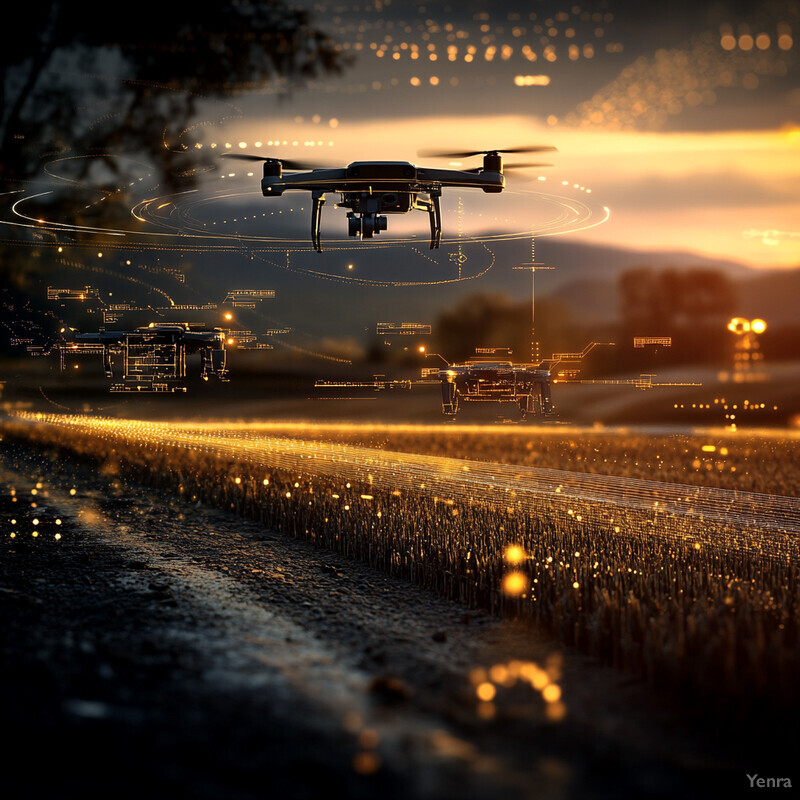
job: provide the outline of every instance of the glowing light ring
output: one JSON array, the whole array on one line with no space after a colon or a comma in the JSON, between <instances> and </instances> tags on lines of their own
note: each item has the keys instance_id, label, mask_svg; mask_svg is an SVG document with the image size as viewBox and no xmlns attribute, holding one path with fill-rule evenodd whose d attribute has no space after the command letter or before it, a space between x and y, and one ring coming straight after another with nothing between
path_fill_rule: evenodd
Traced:
<instances>
[{"instance_id":1,"label":"glowing light ring","mask_svg":"<svg viewBox=\"0 0 800 800\"><path fill-rule=\"evenodd\" d=\"M271 265L288 271L338 283L350 283L363 286L380 287L403 287L440 285L458 283L478 278L488 273L496 262L496 256L483 241L481 244L490 256L490 264L479 272L471 275L437 280L419 281L398 281L369 279L346 275L337 275L307 268L290 266L258 256L260 260Z\"/></svg>"},{"instance_id":2,"label":"glowing light ring","mask_svg":"<svg viewBox=\"0 0 800 800\"><path fill-rule=\"evenodd\" d=\"M254 204L263 202L259 191L216 191L209 195L196 189L142 200L131 208L131 216L139 222L161 230L138 231L50 221L23 208L25 204L54 192L41 192L19 198L10 206L14 216L26 222L22 226L42 231L79 233L124 238L125 242L118 245L128 248L192 249L198 252L243 251L251 258L257 258L273 266L318 279L378 287L419 286L458 283L484 276L495 264L495 256L489 247L491 243L565 234L600 225L608 219L609 211L605 207L603 216L598 219L596 210L582 200L530 190L515 190L505 193L534 199L553 208L554 212L548 220L524 230L491 234L459 235L442 238L443 251L470 245L481 245L490 255L490 264L476 273L434 280L382 280L337 274L310 266L295 266L288 263L290 253L313 253L309 240L265 235L250 235L239 232L211 231L195 212L226 200L253 198ZM351 239L326 239L325 252L357 252L361 254L388 248L420 245L420 239L414 236L393 238L388 240L355 242ZM287 264L265 257L267 253L286 254ZM438 265L446 266L440 260L418 253Z\"/></svg>"},{"instance_id":3,"label":"glowing light ring","mask_svg":"<svg viewBox=\"0 0 800 800\"><path fill-rule=\"evenodd\" d=\"M260 234L250 235L235 231L230 232L210 231L193 213L194 209L227 200L245 197L261 198L260 193L248 191L227 191L209 196L203 195L197 190L155 197L140 201L131 208L132 217L138 221L162 229L155 231L138 231L116 227L110 228L53 221L33 212L23 211L23 205L54 192L52 190L22 197L12 207L12 215L39 229L52 229L90 234L135 237L175 237L208 240L246 242L271 246L281 250L290 249L312 250L307 240ZM544 223L519 231L471 235L463 234L442 238L443 245L517 240L536 236L562 235L602 224L609 214L599 220L595 219L596 212L581 200L533 191L518 190L506 193L535 198L557 208L560 212ZM415 236L393 238L389 241L373 242L359 242L358 247L363 250L419 243L420 239ZM326 250L350 249L354 246L351 238L326 239Z\"/></svg>"},{"instance_id":4,"label":"glowing light ring","mask_svg":"<svg viewBox=\"0 0 800 800\"><path fill-rule=\"evenodd\" d=\"M177 234L186 235L187 228L191 234L204 238L230 239L245 242L273 244L283 250L300 243L301 249L312 251L305 237L301 240L263 235L250 235L239 232L224 233L210 233L204 223L192 214L194 208L203 207L225 200L253 197L261 201L261 193L252 191L225 192L209 196L194 196L190 198L185 194L165 196L149 199L134 206L132 212L137 219L171 229ZM534 236L554 236L578 231L601 224L608 218L608 209L604 209L604 215L600 220L595 219L596 212L582 200L534 191L506 190L506 194L532 197L557 207L562 212L545 223L524 230L494 234L459 235L441 238L444 245L473 242L477 243L525 239ZM377 249L407 244L418 244L421 240L415 236L393 238L388 241L361 241L358 245L359 249ZM325 250L350 249L354 247L353 240L349 237L336 239L325 238ZM168 215L156 213L171 205Z\"/></svg>"}]
</instances>

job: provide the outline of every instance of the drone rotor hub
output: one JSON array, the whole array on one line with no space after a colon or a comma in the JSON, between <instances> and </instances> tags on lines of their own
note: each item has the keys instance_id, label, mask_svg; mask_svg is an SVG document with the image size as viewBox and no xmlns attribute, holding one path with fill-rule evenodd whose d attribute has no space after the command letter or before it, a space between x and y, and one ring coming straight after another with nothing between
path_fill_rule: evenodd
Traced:
<instances>
[{"instance_id":1,"label":"drone rotor hub","mask_svg":"<svg viewBox=\"0 0 800 800\"><path fill-rule=\"evenodd\" d=\"M484 171L488 171L502 173L503 169L503 159L499 152L495 151L484 154L483 165Z\"/></svg>"}]
</instances>

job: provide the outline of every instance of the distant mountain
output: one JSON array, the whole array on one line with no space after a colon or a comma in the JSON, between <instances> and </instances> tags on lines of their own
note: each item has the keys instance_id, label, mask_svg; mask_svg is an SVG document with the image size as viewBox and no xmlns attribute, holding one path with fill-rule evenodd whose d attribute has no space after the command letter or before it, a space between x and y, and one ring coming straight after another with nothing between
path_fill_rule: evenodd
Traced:
<instances>
[{"instance_id":1,"label":"distant mountain","mask_svg":"<svg viewBox=\"0 0 800 800\"><path fill-rule=\"evenodd\" d=\"M226 282L226 291L233 279L238 284L274 287L278 299L273 307L276 321L315 337L324 336L362 339L366 331L374 331L376 321L434 323L442 312L455 306L462 298L477 293L501 293L520 301L531 297L531 274L512 267L531 261L529 240L491 242L488 251L478 244L464 249L469 256L463 271L466 276L492 267L479 277L451 283L457 269L440 257L438 267L423 258L429 252L422 241L411 258L405 248L360 249L357 243L347 251L326 250L322 255L311 252L292 255L291 270L283 269L277 257L271 264L258 259L203 272L205 278ZM719 270L737 280L752 278L756 271L740 263L683 252L644 252L572 242L560 237L536 239L536 260L555 267L554 271L537 271L535 282L537 297L551 297L564 301L579 318L592 322L617 318L616 282L621 272L638 267L710 268ZM359 282L365 279L421 282L426 285L373 286ZM355 263L351 272L347 267L348 261Z\"/></svg>"},{"instance_id":2,"label":"distant mountain","mask_svg":"<svg viewBox=\"0 0 800 800\"><path fill-rule=\"evenodd\" d=\"M574 317L588 323L593 323L611 321L618 318L618 296L616 281L607 279L579 278L571 281L564 283L553 291L537 293L537 295L562 301L570 310Z\"/></svg>"},{"instance_id":3,"label":"distant mountain","mask_svg":"<svg viewBox=\"0 0 800 800\"><path fill-rule=\"evenodd\" d=\"M543 262L557 267L555 271L539 274L536 287L537 296L559 299L568 305L577 318L593 323L613 320L618 317L618 299L616 282L620 274L630 269L644 267L658 270L672 267L680 269L702 268L718 270L726 275L737 285L742 316L766 317L781 325L797 320L797 315L790 298L800 298L800 268L793 270L762 271L732 260L711 258L686 251L651 252L599 246L552 239L543 239L536 242L536 257Z\"/></svg>"},{"instance_id":4,"label":"distant mountain","mask_svg":"<svg viewBox=\"0 0 800 800\"><path fill-rule=\"evenodd\" d=\"M635 267L647 267L658 269L670 267L683 268L701 267L720 270L733 279L740 279L753 275L756 270L744 264L721 258L713 258L688 251L642 251L570 241L563 237L544 237L536 240L536 260L555 266L556 270L548 275L548 286L555 288L560 284L572 282L578 279L616 279L620 273Z\"/></svg>"}]
</instances>

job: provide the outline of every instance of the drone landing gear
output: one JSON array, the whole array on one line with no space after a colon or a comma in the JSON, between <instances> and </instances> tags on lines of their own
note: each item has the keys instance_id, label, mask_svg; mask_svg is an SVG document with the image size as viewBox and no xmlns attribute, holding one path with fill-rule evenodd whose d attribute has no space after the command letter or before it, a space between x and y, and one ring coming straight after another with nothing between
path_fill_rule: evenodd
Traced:
<instances>
[{"instance_id":1,"label":"drone landing gear","mask_svg":"<svg viewBox=\"0 0 800 800\"><path fill-rule=\"evenodd\" d=\"M454 420L459 408L459 395L455 383L448 381L444 381L441 386L442 392L442 413Z\"/></svg>"},{"instance_id":2,"label":"drone landing gear","mask_svg":"<svg viewBox=\"0 0 800 800\"><path fill-rule=\"evenodd\" d=\"M434 190L430 192L430 200L416 198L414 207L428 212L430 224L430 249L438 249L440 245L442 229L442 220L439 200L442 192Z\"/></svg>"},{"instance_id":3,"label":"drone landing gear","mask_svg":"<svg viewBox=\"0 0 800 800\"><path fill-rule=\"evenodd\" d=\"M325 203L324 193L316 191L312 193L312 229L311 231L313 248L318 252L322 252L321 241L321 219L322 207Z\"/></svg>"},{"instance_id":4,"label":"drone landing gear","mask_svg":"<svg viewBox=\"0 0 800 800\"><path fill-rule=\"evenodd\" d=\"M431 207L429 211L430 226L431 230L430 249L437 249L440 245L442 229L442 224L440 204L439 199L440 195L436 193L431 193Z\"/></svg>"}]
</instances>

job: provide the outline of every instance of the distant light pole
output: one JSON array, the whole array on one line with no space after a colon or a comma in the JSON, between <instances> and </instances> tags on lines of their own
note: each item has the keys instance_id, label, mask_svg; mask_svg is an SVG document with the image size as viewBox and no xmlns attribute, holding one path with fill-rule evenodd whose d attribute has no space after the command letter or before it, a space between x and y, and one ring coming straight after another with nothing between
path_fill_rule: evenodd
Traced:
<instances>
[{"instance_id":1,"label":"distant light pole","mask_svg":"<svg viewBox=\"0 0 800 800\"><path fill-rule=\"evenodd\" d=\"M754 362L763 361L763 355L760 351L757 335L763 333L767 328L767 323L762 319L758 318L750 320L740 317L733 317L727 325L727 329L738 336L734 348L734 380L739 381L751 379L758 376L753 375Z\"/></svg>"},{"instance_id":2,"label":"distant light pole","mask_svg":"<svg viewBox=\"0 0 800 800\"><path fill-rule=\"evenodd\" d=\"M529 262L513 267L513 269L531 270L531 332L530 353L531 363L540 363L539 345L535 333L535 270L551 270L556 268L539 262Z\"/></svg>"}]
</instances>

